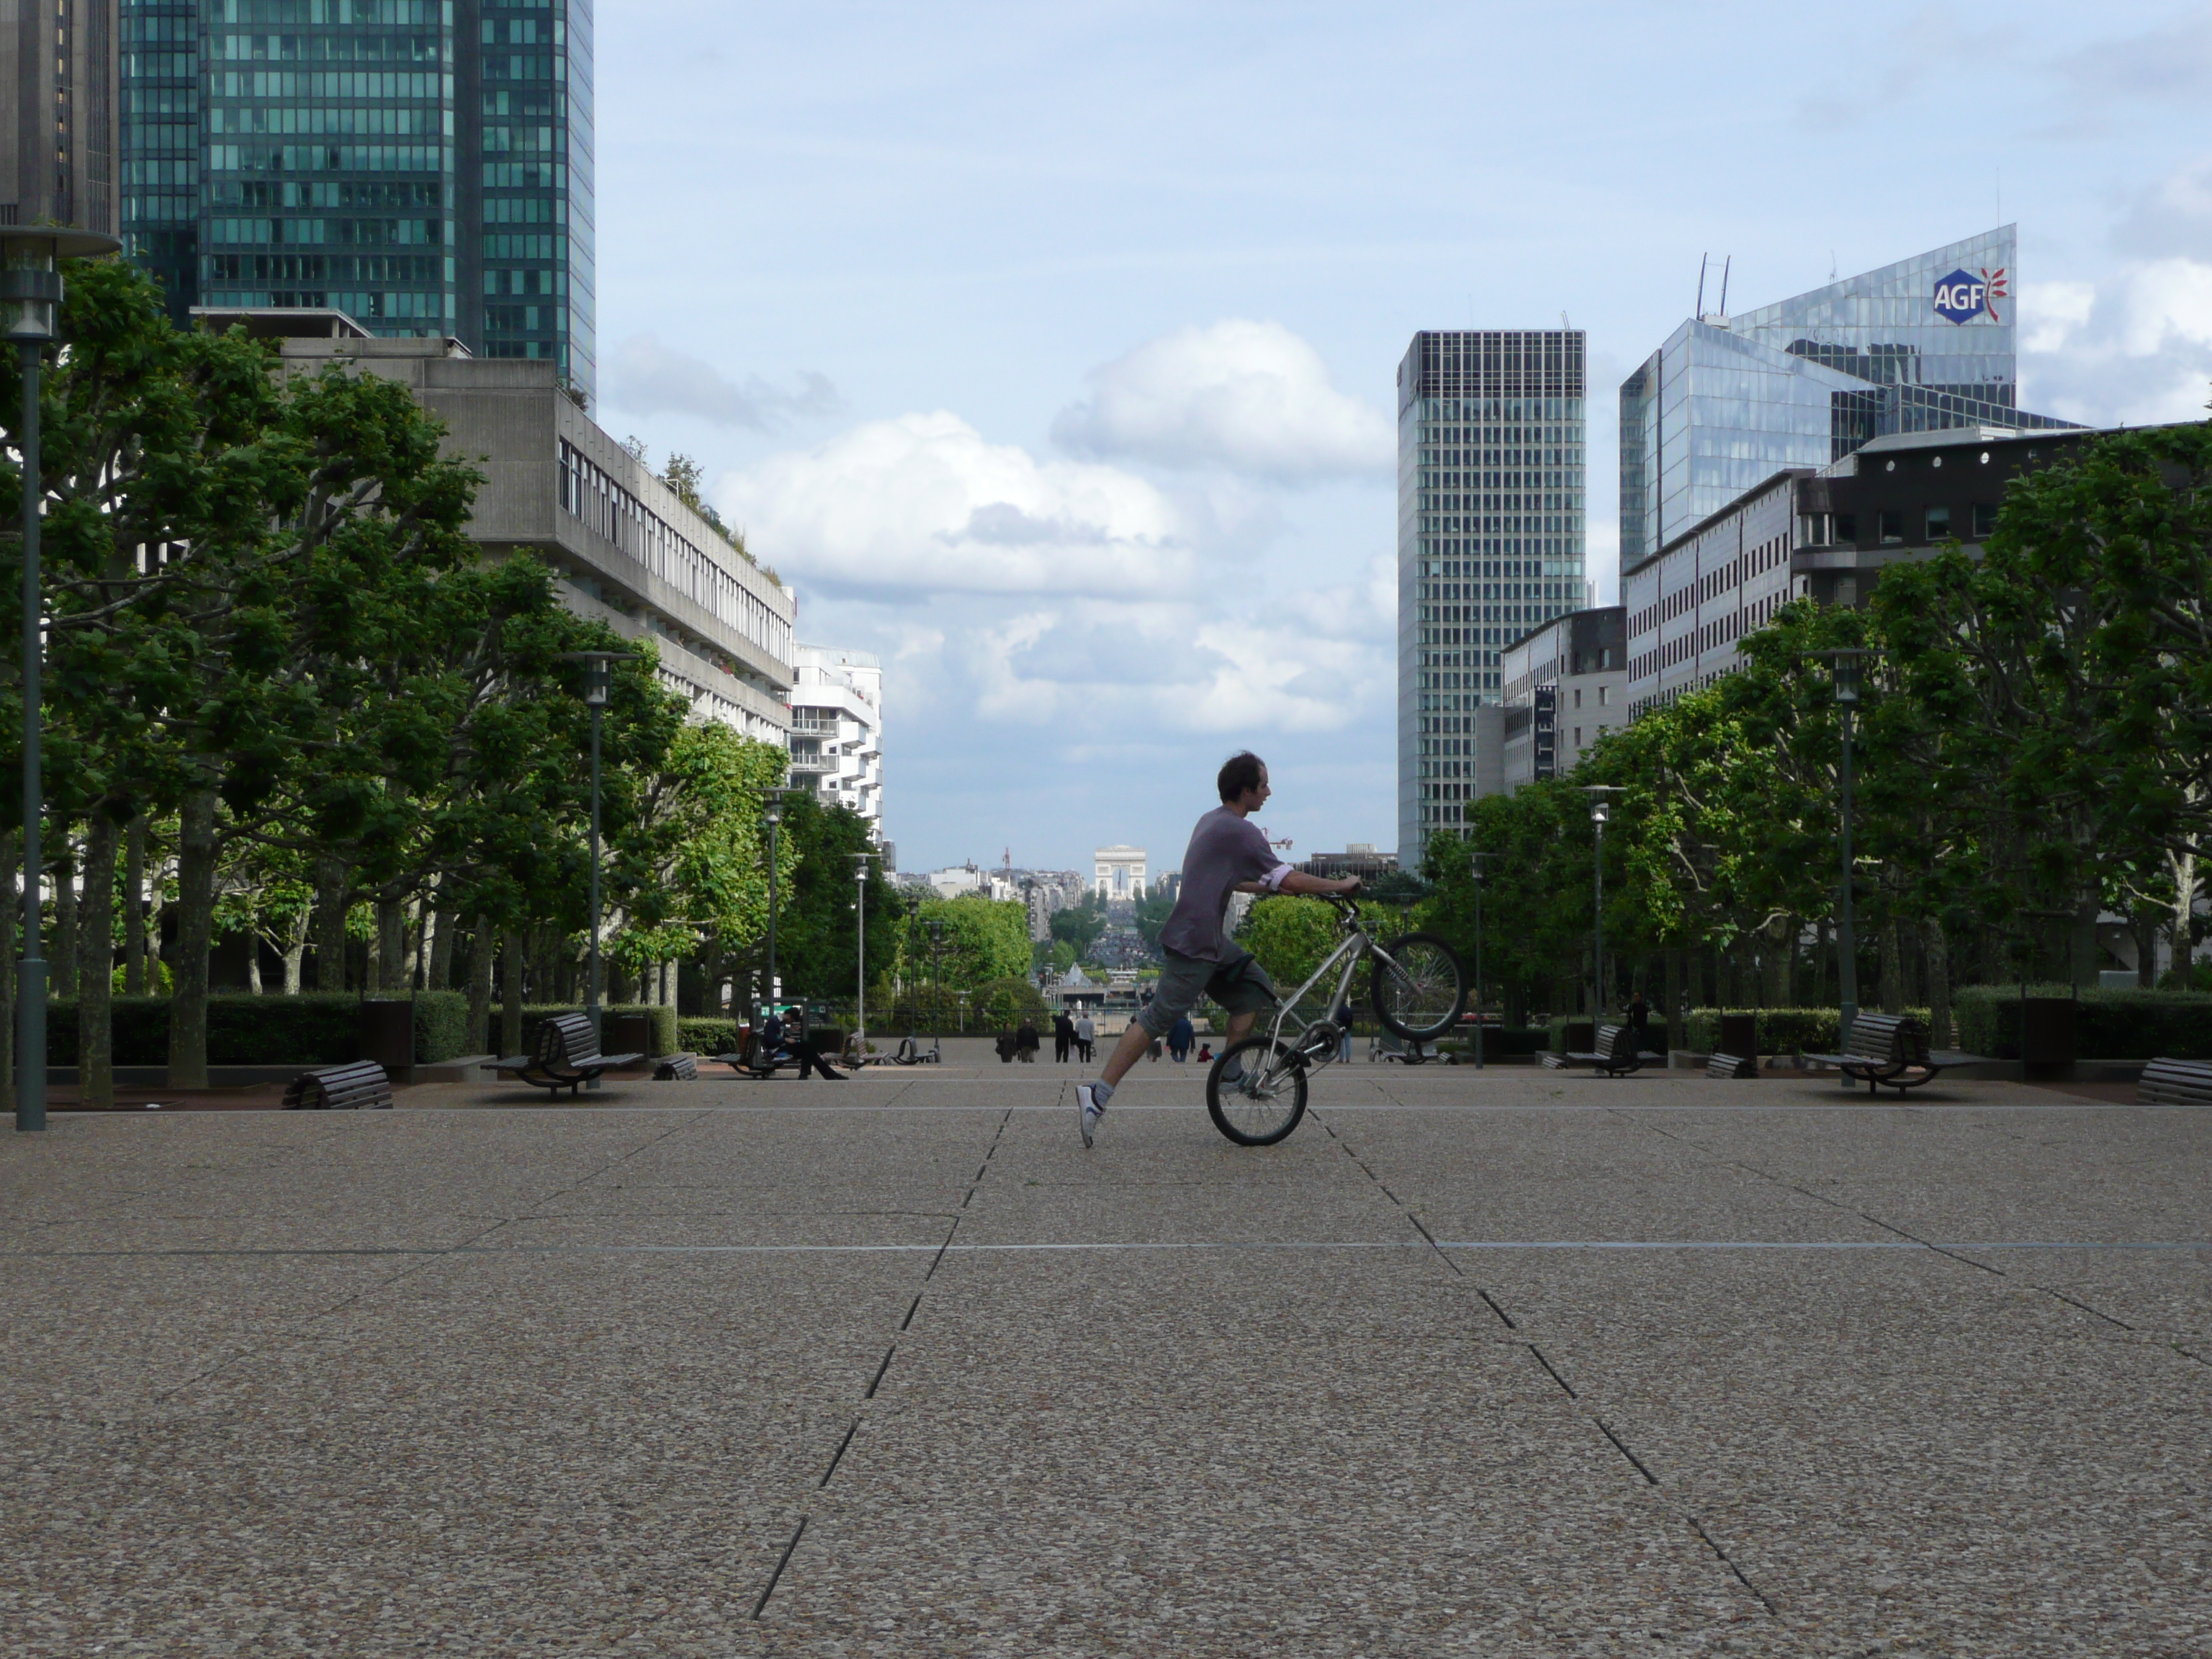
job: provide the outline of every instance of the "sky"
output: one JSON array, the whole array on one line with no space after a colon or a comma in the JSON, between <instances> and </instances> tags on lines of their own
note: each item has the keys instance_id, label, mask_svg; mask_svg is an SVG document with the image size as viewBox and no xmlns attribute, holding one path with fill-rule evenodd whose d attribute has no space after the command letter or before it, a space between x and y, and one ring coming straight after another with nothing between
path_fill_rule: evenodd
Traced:
<instances>
[{"instance_id":1,"label":"sky","mask_svg":"<svg viewBox=\"0 0 2212 1659\"><path fill-rule=\"evenodd\" d=\"M1395 842L1395 367L1419 328L1576 326L1589 336L1589 574L1605 604L1617 588L1617 384L1693 309L1700 258L1732 258L1729 304L1738 312L2016 221L2023 404L2095 425L2201 417L2212 391L2212 5L1510 5L1165 3L729 6L694 0L602 0L596 19L598 418L611 432L701 461L714 504L798 594L802 641L879 653L885 668L885 830L904 871L966 862L1085 870L1092 847L1129 842L1174 869L1222 758L1249 747L1267 759L1276 794L1260 820L1293 854Z\"/></svg>"}]
</instances>

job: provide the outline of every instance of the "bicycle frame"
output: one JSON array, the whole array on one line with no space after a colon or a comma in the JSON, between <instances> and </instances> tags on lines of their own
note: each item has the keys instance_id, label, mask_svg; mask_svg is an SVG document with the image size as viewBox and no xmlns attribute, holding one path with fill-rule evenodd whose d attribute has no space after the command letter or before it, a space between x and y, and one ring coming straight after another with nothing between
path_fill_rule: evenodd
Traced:
<instances>
[{"instance_id":1,"label":"bicycle frame","mask_svg":"<svg viewBox=\"0 0 2212 1659\"><path fill-rule=\"evenodd\" d=\"M1395 969L1395 963L1369 935L1355 906L1345 900L1331 899L1340 909L1346 936L1307 980L1286 997L1279 994L1279 1006L1266 1035L1276 1044L1284 1044L1286 1027L1292 1035L1287 1047L1298 1051L1312 1028L1323 1021L1304 1019L1296 1012L1310 993L1334 970L1338 973L1334 993L1326 1004L1331 1021L1336 1011L1349 1003L1352 979L1363 958L1372 956L1381 968ZM1337 1042L1330 1042L1326 1053L1307 1055L1307 1064L1315 1068L1334 1061L1340 1051L1341 1032ZM1261 1085L1273 1079L1280 1060L1273 1060L1257 1076Z\"/></svg>"}]
</instances>

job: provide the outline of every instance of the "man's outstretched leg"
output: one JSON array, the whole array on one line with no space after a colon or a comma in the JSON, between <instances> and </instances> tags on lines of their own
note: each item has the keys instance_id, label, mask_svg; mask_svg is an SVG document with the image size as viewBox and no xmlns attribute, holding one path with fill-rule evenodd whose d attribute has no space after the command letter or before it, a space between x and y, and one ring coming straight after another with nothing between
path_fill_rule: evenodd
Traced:
<instances>
[{"instance_id":1,"label":"man's outstretched leg","mask_svg":"<svg viewBox=\"0 0 2212 1659\"><path fill-rule=\"evenodd\" d=\"M1144 1021L1160 1004L1159 998L1132 1020L1106 1063L1098 1082L1078 1084L1076 1092L1082 1141L1087 1148L1093 1145L1097 1129L1112 1096L1123 1077L1148 1051L1156 1036ZM1232 1043L1249 1034L1257 1017L1257 1009L1247 1009L1233 1014L1229 1021L1227 1042Z\"/></svg>"}]
</instances>

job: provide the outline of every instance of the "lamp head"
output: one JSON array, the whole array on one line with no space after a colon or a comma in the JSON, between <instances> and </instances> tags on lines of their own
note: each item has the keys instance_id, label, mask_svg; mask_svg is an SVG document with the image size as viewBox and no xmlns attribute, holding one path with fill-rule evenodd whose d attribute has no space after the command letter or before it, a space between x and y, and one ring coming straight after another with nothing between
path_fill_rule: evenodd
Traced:
<instances>
[{"instance_id":1,"label":"lamp head","mask_svg":"<svg viewBox=\"0 0 2212 1659\"><path fill-rule=\"evenodd\" d=\"M121 245L115 238L94 233L56 228L32 227L0 231L0 336L16 344L41 345L57 337L58 308L65 292L58 268L59 259L114 252Z\"/></svg>"},{"instance_id":2,"label":"lamp head","mask_svg":"<svg viewBox=\"0 0 2212 1659\"><path fill-rule=\"evenodd\" d=\"M1595 825L1603 826L1609 819L1609 804L1601 798L1593 800L1590 811L1591 819Z\"/></svg>"},{"instance_id":3,"label":"lamp head","mask_svg":"<svg viewBox=\"0 0 2212 1659\"><path fill-rule=\"evenodd\" d=\"M780 803L771 801L763 811L763 821L772 828L781 823L782 815Z\"/></svg>"}]
</instances>

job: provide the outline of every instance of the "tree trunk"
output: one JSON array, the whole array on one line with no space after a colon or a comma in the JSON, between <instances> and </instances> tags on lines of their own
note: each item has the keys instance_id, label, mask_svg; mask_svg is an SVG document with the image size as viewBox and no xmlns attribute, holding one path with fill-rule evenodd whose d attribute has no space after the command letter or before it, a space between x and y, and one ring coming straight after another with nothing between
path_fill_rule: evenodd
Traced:
<instances>
[{"instance_id":1,"label":"tree trunk","mask_svg":"<svg viewBox=\"0 0 2212 1659\"><path fill-rule=\"evenodd\" d=\"M521 1053L524 987L524 936L520 931L507 931L501 956L502 1002L500 1048L502 1055L510 1056Z\"/></svg>"},{"instance_id":2,"label":"tree trunk","mask_svg":"<svg viewBox=\"0 0 2212 1659\"><path fill-rule=\"evenodd\" d=\"M430 929L432 939L426 986L430 990L451 989L453 969L459 919L453 912L441 908L426 910L426 928Z\"/></svg>"},{"instance_id":3,"label":"tree trunk","mask_svg":"<svg viewBox=\"0 0 2212 1659\"><path fill-rule=\"evenodd\" d=\"M1940 915L1926 921L1926 957L1931 1045L1941 1048L1953 1046L1956 1039L1952 1029L1952 1009L1950 963L1947 930Z\"/></svg>"},{"instance_id":4,"label":"tree trunk","mask_svg":"<svg viewBox=\"0 0 2212 1659\"><path fill-rule=\"evenodd\" d=\"M1899 924L1893 912L1884 916L1879 930L1881 996L1882 1012L1886 1014L1898 1014L1903 1011L1903 960Z\"/></svg>"},{"instance_id":5,"label":"tree trunk","mask_svg":"<svg viewBox=\"0 0 2212 1659\"><path fill-rule=\"evenodd\" d=\"M246 930L248 993L256 996L263 995L264 988L260 963L261 937L258 908L249 912L248 925Z\"/></svg>"},{"instance_id":6,"label":"tree trunk","mask_svg":"<svg viewBox=\"0 0 2212 1659\"><path fill-rule=\"evenodd\" d=\"M0 834L0 1110L13 1113L16 1106L14 1012L17 992L16 937L20 905L17 873L21 861L21 837L12 830Z\"/></svg>"},{"instance_id":7,"label":"tree trunk","mask_svg":"<svg viewBox=\"0 0 2212 1659\"><path fill-rule=\"evenodd\" d=\"M111 817L94 808L85 839L83 900L80 915L85 947L82 954L78 1010L78 1059L81 1102L88 1106L111 1107L114 1104L112 1007L112 965L116 860L118 828Z\"/></svg>"},{"instance_id":8,"label":"tree trunk","mask_svg":"<svg viewBox=\"0 0 2212 1659\"><path fill-rule=\"evenodd\" d=\"M2069 936L2069 981L2077 994L2084 987L2094 988L2099 982L2099 943L2097 938L2098 918L2102 910L2100 895L2091 893L2078 899Z\"/></svg>"},{"instance_id":9,"label":"tree trunk","mask_svg":"<svg viewBox=\"0 0 2212 1659\"><path fill-rule=\"evenodd\" d=\"M490 916L481 914L476 919L470 969L467 1043L469 1053L484 1053L489 1049L489 1016L496 939Z\"/></svg>"},{"instance_id":10,"label":"tree trunk","mask_svg":"<svg viewBox=\"0 0 2212 1659\"><path fill-rule=\"evenodd\" d=\"M2171 968L2177 985L2187 989L2193 968L2193 905L2199 877L2195 854L2168 853L2168 860L2174 883L2176 895L2171 926Z\"/></svg>"},{"instance_id":11,"label":"tree trunk","mask_svg":"<svg viewBox=\"0 0 2212 1659\"><path fill-rule=\"evenodd\" d=\"M65 832L62 838L62 856L52 870L55 890L52 980L55 997L75 1000L79 994L79 902L75 836Z\"/></svg>"},{"instance_id":12,"label":"tree trunk","mask_svg":"<svg viewBox=\"0 0 2212 1659\"><path fill-rule=\"evenodd\" d=\"M316 956L316 989L326 993L342 993L346 989L348 946L346 916L350 884L349 872L342 860L326 857L317 861L315 903L313 913L313 942Z\"/></svg>"},{"instance_id":13,"label":"tree trunk","mask_svg":"<svg viewBox=\"0 0 2212 1659\"><path fill-rule=\"evenodd\" d=\"M124 908L125 994L143 997L147 992L145 885L147 821L143 813L131 820L125 834L125 877L123 898Z\"/></svg>"},{"instance_id":14,"label":"tree trunk","mask_svg":"<svg viewBox=\"0 0 2212 1659\"><path fill-rule=\"evenodd\" d=\"M283 951L283 994L294 997L302 991L302 968L312 919L310 913L297 916L289 925L290 929Z\"/></svg>"},{"instance_id":15,"label":"tree trunk","mask_svg":"<svg viewBox=\"0 0 2212 1659\"><path fill-rule=\"evenodd\" d=\"M1790 973L1793 957L1792 946L1798 929L1795 917L1784 916L1771 924L1767 931L1768 975L1765 1000L1769 1006L1782 1007L1791 1006Z\"/></svg>"},{"instance_id":16,"label":"tree trunk","mask_svg":"<svg viewBox=\"0 0 2212 1659\"><path fill-rule=\"evenodd\" d=\"M169 1021L168 1086L179 1089L208 1088L207 1018L210 955L213 935L216 852L215 826L216 799L213 791L200 790L187 795L181 808L179 868L179 927L171 969L174 984Z\"/></svg>"},{"instance_id":17,"label":"tree trunk","mask_svg":"<svg viewBox=\"0 0 2212 1659\"><path fill-rule=\"evenodd\" d=\"M370 945L370 965L367 981L374 994L387 994L400 988L399 979L404 952L404 910L396 901L379 897L373 906L374 924Z\"/></svg>"},{"instance_id":18,"label":"tree trunk","mask_svg":"<svg viewBox=\"0 0 2212 1659\"><path fill-rule=\"evenodd\" d=\"M1669 1048L1682 1048L1687 1046L1683 1039L1685 990L1682 950L1669 947L1663 952L1663 1016L1667 1022L1667 1042Z\"/></svg>"},{"instance_id":19,"label":"tree trunk","mask_svg":"<svg viewBox=\"0 0 2212 1659\"><path fill-rule=\"evenodd\" d=\"M426 949L431 912L419 899L409 902L402 907L404 947L401 970L395 988L405 992L417 988L427 958Z\"/></svg>"}]
</instances>

